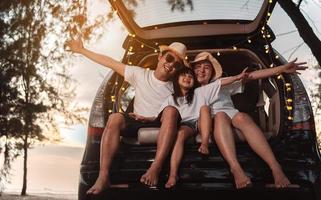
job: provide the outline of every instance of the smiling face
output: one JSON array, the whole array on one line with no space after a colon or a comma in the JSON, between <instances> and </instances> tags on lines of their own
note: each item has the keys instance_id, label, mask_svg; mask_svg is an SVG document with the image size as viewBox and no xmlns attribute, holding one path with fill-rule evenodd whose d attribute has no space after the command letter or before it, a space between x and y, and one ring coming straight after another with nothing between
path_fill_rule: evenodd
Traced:
<instances>
[{"instance_id":1,"label":"smiling face","mask_svg":"<svg viewBox=\"0 0 321 200\"><path fill-rule=\"evenodd\" d=\"M178 78L178 83L182 91L183 90L187 91L192 88L193 88L194 84L194 78L192 74L186 73L182 73L184 74L180 74Z\"/></svg>"},{"instance_id":2,"label":"smiling face","mask_svg":"<svg viewBox=\"0 0 321 200\"><path fill-rule=\"evenodd\" d=\"M201 85L205 85L209 83L209 82L215 74L214 70L213 69L212 65L209 61L205 60L194 64L193 69L197 79L197 82Z\"/></svg>"},{"instance_id":3,"label":"smiling face","mask_svg":"<svg viewBox=\"0 0 321 200\"><path fill-rule=\"evenodd\" d=\"M170 51L166 51L159 55L158 59L158 63L156 71L161 77L168 80L169 79L176 73L178 69L179 69L183 66L182 61L179 57L172 52Z\"/></svg>"}]
</instances>

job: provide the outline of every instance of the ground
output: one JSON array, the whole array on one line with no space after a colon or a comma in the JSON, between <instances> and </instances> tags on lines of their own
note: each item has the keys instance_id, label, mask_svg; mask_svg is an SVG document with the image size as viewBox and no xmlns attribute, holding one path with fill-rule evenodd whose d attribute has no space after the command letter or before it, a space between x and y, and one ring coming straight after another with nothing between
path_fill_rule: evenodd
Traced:
<instances>
[{"instance_id":1,"label":"ground","mask_svg":"<svg viewBox=\"0 0 321 200\"><path fill-rule=\"evenodd\" d=\"M55 195L47 194L49 195L42 194L41 196L33 195L22 196L15 194L1 194L0 199L1 200L75 200L77 199L77 195Z\"/></svg>"}]
</instances>

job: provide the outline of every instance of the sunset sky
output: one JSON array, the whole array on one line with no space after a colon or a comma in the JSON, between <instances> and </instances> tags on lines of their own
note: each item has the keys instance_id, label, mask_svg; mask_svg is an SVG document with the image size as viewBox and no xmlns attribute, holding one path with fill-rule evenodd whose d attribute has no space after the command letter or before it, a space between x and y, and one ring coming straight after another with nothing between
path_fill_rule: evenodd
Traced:
<instances>
[{"instance_id":1,"label":"sunset sky","mask_svg":"<svg viewBox=\"0 0 321 200\"><path fill-rule=\"evenodd\" d=\"M61 135L64 139L61 144L36 147L30 151L28 163L28 193L76 193L78 185L79 167L86 139L86 125L79 124L68 128L61 124ZM103 67L90 61L82 56L76 55L73 58L74 65L70 70L74 77L78 82L76 102L80 105L90 107L99 86L109 69ZM269 25L277 36L277 39L271 45L282 54L288 60L291 53L290 49L299 45L302 41L297 32L282 36L277 35L297 29L283 10L277 5L273 12ZM98 40L85 45L89 49L99 53L108 55L118 60L122 58L124 51L121 46L127 34L118 17L106 30L105 34ZM312 27L321 40L321 1L311 1L304 9L305 13L309 13L309 17L314 20L314 24L311 23ZM14 163L12 183L8 185L6 192L16 192L21 190L22 184L22 159L20 158ZM87 0L90 5L88 11L91 16L107 12L109 4L107 0ZM291 59L298 57L299 60L311 63L313 59L307 46L304 43L294 54ZM316 77L315 71L309 69L301 73L300 77L309 90L313 88L313 81L320 81L310 77Z\"/></svg>"}]
</instances>

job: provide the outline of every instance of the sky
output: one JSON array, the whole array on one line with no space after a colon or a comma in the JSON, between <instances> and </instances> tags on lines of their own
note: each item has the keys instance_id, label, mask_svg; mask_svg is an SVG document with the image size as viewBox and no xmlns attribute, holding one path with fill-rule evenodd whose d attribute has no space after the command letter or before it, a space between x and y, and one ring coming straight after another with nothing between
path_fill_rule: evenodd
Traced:
<instances>
[{"instance_id":1,"label":"sky","mask_svg":"<svg viewBox=\"0 0 321 200\"><path fill-rule=\"evenodd\" d=\"M61 134L63 141L58 145L54 145L38 146L30 150L28 165L28 193L58 193L75 194L77 190L80 164L86 139L86 133L87 125L78 124L68 128L61 124ZM90 107L100 84L109 70L79 55L74 55L72 61L74 66L70 70L77 82L77 95L75 100L79 105ZM297 57L303 61L313 62L311 53L307 46L304 44L289 58L291 51L288 50L301 44L302 40L297 32L281 36L277 35L297 29L283 10L277 5L272 14L269 24L272 29L277 36L277 39L271 45L282 54L288 60ZM102 37L84 46L93 51L108 55L117 60L121 59L124 52L121 46L127 34L118 17L113 23L109 25ZM309 18L313 19L314 24L310 23L321 40L321 3L313 0L307 5L303 5L304 12L309 13ZM12 180L5 191L9 192L16 192L21 190L22 184L22 159L20 158L13 163ZM107 11L109 5L107 0L88 0L89 5L88 10L90 16L101 14ZM308 69L300 75L302 81L306 87L313 89L313 82L318 81L315 71ZM88 112L87 118L90 116Z\"/></svg>"}]
</instances>

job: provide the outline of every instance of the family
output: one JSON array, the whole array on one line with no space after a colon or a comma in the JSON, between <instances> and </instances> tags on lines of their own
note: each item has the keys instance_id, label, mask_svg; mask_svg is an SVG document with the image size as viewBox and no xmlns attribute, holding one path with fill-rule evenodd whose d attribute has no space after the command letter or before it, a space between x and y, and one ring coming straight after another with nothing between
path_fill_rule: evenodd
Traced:
<instances>
[{"instance_id":1,"label":"family","mask_svg":"<svg viewBox=\"0 0 321 200\"><path fill-rule=\"evenodd\" d=\"M286 64L276 67L249 72L244 69L239 75L222 78L222 68L219 62L208 52L200 52L190 63L186 63L186 45L175 41L169 45L160 46L160 52L158 56L158 62L155 70L149 70L136 66L128 66L107 56L101 55L84 48L81 39L70 40L67 44L72 52L81 54L98 63L115 71L135 88L134 113L112 113L109 117L101 139L100 168L99 175L94 185L88 190L86 194L97 194L110 186L109 177L109 170L120 143L120 136L136 137L139 129L145 127L159 127L160 129L157 140L157 149L155 158L148 170L141 176L140 181L149 186L157 185L160 172L167 156L171 153L169 178L164 187L169 188L174 187L178 179L178 170L184 151L184 144L187 139L197 134L201 134L201 144L198 150L202 154L209 154L208 146L209 140L212 134L223 157L229 165L237 189L247 187L253 183L242 168L237 158L235 143L235 139L246 141L253 150L267 163L271 170L276 188L287 187L290 183L273 153L262 131L248 115L235 109L230 95L242 92L246 81L256 80L284 73L298 73L297 70L306 70L305 62L296 62L296 59ZM239 129L241 134L235 134L234 128Z\"/></svg>"}]
</instances>

